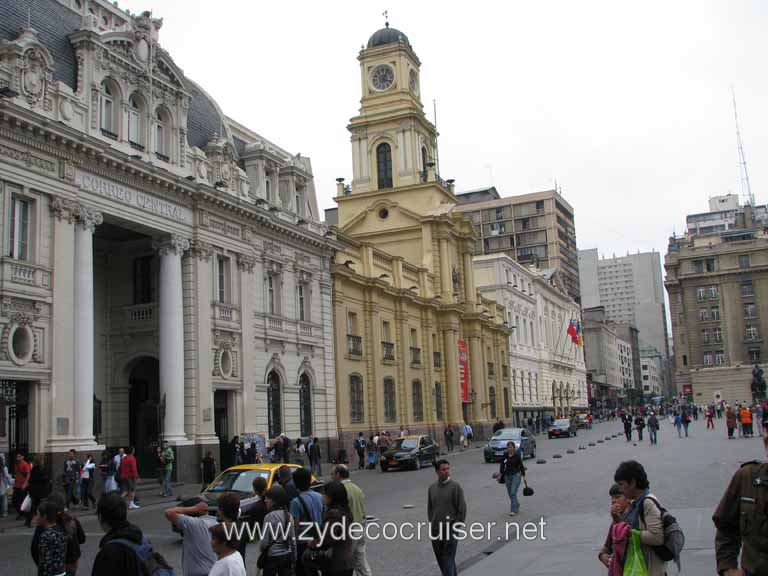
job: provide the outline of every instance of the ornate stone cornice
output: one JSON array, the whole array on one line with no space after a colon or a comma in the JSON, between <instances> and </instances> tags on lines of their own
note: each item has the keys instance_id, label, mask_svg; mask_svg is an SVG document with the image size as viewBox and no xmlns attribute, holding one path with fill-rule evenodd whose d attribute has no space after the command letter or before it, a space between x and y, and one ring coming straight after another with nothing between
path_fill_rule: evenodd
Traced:
<instances>
[{"instance_id":1,"label":"ornate stone cornice","mask_svg":"<svg viewBox=\"0 0 768 576\"><path fill-rule=\"evenodd\" d=\"M153 248L157 251L160 256L173 255L181 255L186 251L190 249L190 242L188 239L178 235L173 234L165 237L158 238L153 241Z\"/></svg>"}]
</instances>

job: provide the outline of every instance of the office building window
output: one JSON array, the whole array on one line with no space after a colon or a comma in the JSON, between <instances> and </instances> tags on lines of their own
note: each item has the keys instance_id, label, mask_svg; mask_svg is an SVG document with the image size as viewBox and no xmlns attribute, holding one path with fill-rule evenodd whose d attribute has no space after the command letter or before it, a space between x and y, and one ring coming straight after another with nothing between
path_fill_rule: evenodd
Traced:
<instances>
[{"instance_id":1,"label":"office building window","mask_svg":"<svg viewBox=\"0 0 768 576\"><path fill-rule=\"evenodd\" d=\"M744 307L744 319L757 318L757 310L755 304L749 303L751 304L744 304L743 309Z\"/></svg>"},{"instance_id":2,"label":"office building window","mask_svg":"<svg viewBox=\"0 0 768 576\"><path fill-rule=\"evenodd\" d=\"M709 295L710 299L717 299L719 296L719 290L717 286L710 286L709 289Z\"/></svg>"},{"instance_id":3,"label":"office building window","mask_svg":"<svg viewBox=\"0 0 768 576\"><path fill-rule=\"evenodd\" d=\"M435 382L434 387L434 403L435 417L438 421L443 419L442 387L440 382Z\"/></svg>"},{"instance_id":4,"label":"office building window","mask_svg":"<svg viewBox=\"0 0 768 576\"><path fill-rule=\"evenodd\" d=\"M396 410L396 396L395 383L394 379L390 377L386 377L384 380L384 418L386 422L395 422L397 417Z\"/></svg>"},{"instance_id":5,"label":"office building window","mask_svg":"<svg viewBox=\"0 0 768 576\"><path fill-rule=\"evenodd\" d=\"M303 283L299 283L297 288L298 304L298 316L300 321L305 322L309 322L311 317L311 307L310 298L311 292L308 284Z\"/></svg>"},{"instance_id":6,"label":"office building window","mask_svg":"<svg viewBox=\"0 0 768 576\"><path fill-rule=\"evenodd\" d=\"M704 262L701 260L697 260L693 262L695 272L698 273L703 273L704 269Z\"/></svg>"},{"instance_id":7,"label":"office building window","mask_svg":"<svg viewBox=\"0 0 768 576\"><path fill-rule=\"evenodd\" d=\"M741 283L741 297L750 297L754 296L754 290L752 280L746 280Z\"/></svg>"},{"instance_id":8,"label":"office building window","mask_svg":"<svg viewBox=\"0 0 768 576\"><path fill-rule=\"evenodd\" d=\"M746 269L750 267L750 259L749 255L739 255L738 260L739 268L744 269Z\"/></svg>"},{"instance_id":9,"label":"office building window","mask_svg":"<svg viewBox=\"0 0 768 576\"><path fill-rule=\"evenodd\" d=\"M751 324L747 324L745 328L745 336L746 340L757 340L759 336L758 333L758 326Z\"/></svg>"},{"instance_id":10,"label":"office building window","mask_svg":"<svg viewBox=\"0 0 768 576\"><path fill-rule=\"evenodd\" d=\"M750 363L760 363L761 359L760 350L758 349L751 349L753 350L749 350L749 353Z\"/></svg>"},{"instance_id":11,"label":"office building window","mask_svg":"<svg viewBox=\"0 0 768 576\"><path fill-rule=\"evenodd\" d=\"M230 302L230 261L228 257L222 256L217 256L217 301L221 303L226 303Z\"/></svg>"},{"instance_id":12,"label":"office building window","mask_svg":"<svg viewBox=\"0 0 768 576\"><path fill-rule=\"evenodd\" d=\"M702 333L702 342L707 345L710 341L710 335L709 330L703 330Z\"/></svg>"},{"instance_id":13,"label":"office building window","mask_svg":"<svg viewBox=\"0 0 768 576\"><path fill-rule=\"evenodd\" d=\"M715 270L715 259L713 258L707 258L705 262L705 267L707 272L714 272Z\"/></svg>"},{"instance_id":14,"label":"office building window","mask_svg":"<svg viewBox=\"0 0 768 576\"><path fill-rule=\"evenodd\" d=\"M29 247L30 243L30 233L31 201L14 194L12 194L11 199L10 241L9 257L25 261L30 259Z\"/></svg>"},{"instance_id":15,"label":"office building window","mask_svg":"<svg viewBox=\"0 0 768 576\"><path fill-rule=\"evenodd\" d=\"M708 319L708 310L705 308L701 309L699 309L699 320L702 321L707 321Z\"/></svg>"},{"instance_id":16,"label":"office building window","mask_svg":"<svg viewBox=\"0 0 768 576\"><path fill-rule=\"evenodd\" d=\"M707 293L707 289L703 287L699 287L698 289L697 287L697 299L700 300L704 300L706 297Z\"/></svg>"},{"instance_id":17,"label":"office building window","mask_svg":"<svg viewBox=\"0 0 768 576\"><path fill-rule=\"evenodd\" d=\"M353 423L360 423L364 421L363 402L363 388L362 377L356 373L350 376L349 386L350 388L350 421Z\"/></svg>"},{"instance_id":18,"label":"office building window","mask_svg":"<svg viewBox=\"0 0 768 576\"><path fill-rule=\"evenodd\" d=\"M713 356L711 352L705 352L703 357L703 361L704 365L709 366L713 364Z\"/></svg>"},{"instance_id":19,"label":"office building window","mask_svg":"<svg viewBox=\"0 0 768 576\"><path fill-rule=\"evenodd\" d=\"M419 422L423 420L423 409L422 386L420 381L414 380L412 383L412 397L413 417L414 421Z\"/></svg>"},{"instance_id":20,"label":"office building window","mask_svg":"<svg viewBox=\"0 0 768 576\"><path fill-rule=\"evenodd\" d=\"M715 361L715 365L723 365L725 364L725 360L724 351L720 350L721 351L716 351L714 357Z\"/></svg>"},{"instance_id":21,"label":"office building window","mask_svg":"<svg viewBox=\"0 0 768 576\"><path fill-rule=\"evenodd\" d=\"M717 343L721 343L722 341L722 332L720 328L714 328L712 332L713 338L713 342Z\"/></svg>"},{"instance_id":22,"label":"office building window","mask_svg":"<svg viewBox=\"0 0 768 576\"><path fill-rule=\"evenodd\" d=\"M282 284L280 276L275 274L269 274L267 277L267 287L268 307L270 315L281 315L281 288Z\"/></svg>"},{"instance_id":23,"label":"office building window","mask_svg":"<svg viewBox=\"0 0 768 576\"><path fill-rule=\"evenodd\" d=\"M710 309L711 315L711 319L714 321L719 321L720 319L719 307L714 307Z\"/></svg>"}]
</instances>

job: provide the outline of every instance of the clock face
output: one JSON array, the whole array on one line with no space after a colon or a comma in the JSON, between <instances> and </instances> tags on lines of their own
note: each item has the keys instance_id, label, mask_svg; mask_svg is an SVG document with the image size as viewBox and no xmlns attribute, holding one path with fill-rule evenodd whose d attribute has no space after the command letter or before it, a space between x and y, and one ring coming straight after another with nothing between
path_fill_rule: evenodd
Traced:
<instances>
[{"instance_id":1,"label":"clock face","mask_svg":"<svg viewBox=\"0 0 768 576\"><path fill-rule=\"evenodd\" d=\"M411 70L409 76L409 80L410 88L413 93L418 96L419 95L418 76L415 70Z\"/></svg>"},{"instance_id":2,"label":"clock face","mask_svg":"<svg viewBox=\"0 0 768 576\"><path fill-rule=\"evenodd\" d=\"M371 72L371 83L374 89L378 91L385 91L393 85L394 81L394 70L391 66L384 64L380 64Z\"/></svg>"}]
</instances>

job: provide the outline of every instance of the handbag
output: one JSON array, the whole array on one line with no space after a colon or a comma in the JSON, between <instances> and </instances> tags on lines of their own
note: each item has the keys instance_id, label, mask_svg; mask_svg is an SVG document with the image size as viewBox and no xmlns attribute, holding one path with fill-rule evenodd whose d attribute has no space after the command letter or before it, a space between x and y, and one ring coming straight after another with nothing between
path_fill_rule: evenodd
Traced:
<instances>
[{"instance_id":1,"label":"handbag","mask_svg":"<svg viewBox=\"0 0 768 576\"><path fill-rule=\"evenodd\" d=\"M527 481L525 478L523 479L524 483L523 496L531 496L534 494L534 490L530 487L528 486Z\"/></svg>"},{"instance_id":2,"label":"handbag","mask_svg":"<svg viewBox=\"0 0 768 576\"><path fill-rule=\"evenodd\" d=\"M269 549L273 546L277 540L273 538L266 547L263 547L257 560L257 567L262 571L267 561ZM284 514L286 518L286 532L290 523L289 517L287 511L284 510Z\"/></svg>"},{"instance_id":3,"label":"handbag","mask_svg":"<svg viewBox=\"0 0 768 576\"><path fill-rule=\"evenodd\" d=\"M622 576L649 576L640 542L639 532L636 530L632 530L623 568Z\"/></svg>"},{"instance_id":4,"label":"handbag","mask_svg":"<svg viewBox=\"0 0 768 576\"><path fill-rule=\"evenodd\" d=\"M25 513L29 513L31 509L32 505L32 500L29 494L27 494L24 499L20 507L20 512Z\"/></svg>"},{"instance_id":5,"label":"handbag","mask_svg":"<svg viewBox=\"0 0 768 576\"><path fill-rule=\"evenodd\" d=\"M326 571L330 562L332 554L332 549L326 549L308 548L302 553L301 562L304 567L316 570L321 572Z\"/></svg>"}]
</instances>

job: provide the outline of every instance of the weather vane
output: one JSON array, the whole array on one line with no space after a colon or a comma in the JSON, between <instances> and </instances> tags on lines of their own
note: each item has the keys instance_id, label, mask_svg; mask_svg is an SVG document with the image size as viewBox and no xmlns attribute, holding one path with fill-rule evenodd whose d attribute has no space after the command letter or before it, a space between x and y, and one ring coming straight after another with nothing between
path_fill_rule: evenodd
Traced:
<instances>
[{"instance_id":1,"label":"weather vane","mask_svg":"<svg viewBox=\"0 0 768 576\"><path fill-rule=\"evenodd\" d=\"M388 10L385 10L382 14L382 15L385 19L385 27L389 28L388 15Z\"/></svg>"}]
</instances>

